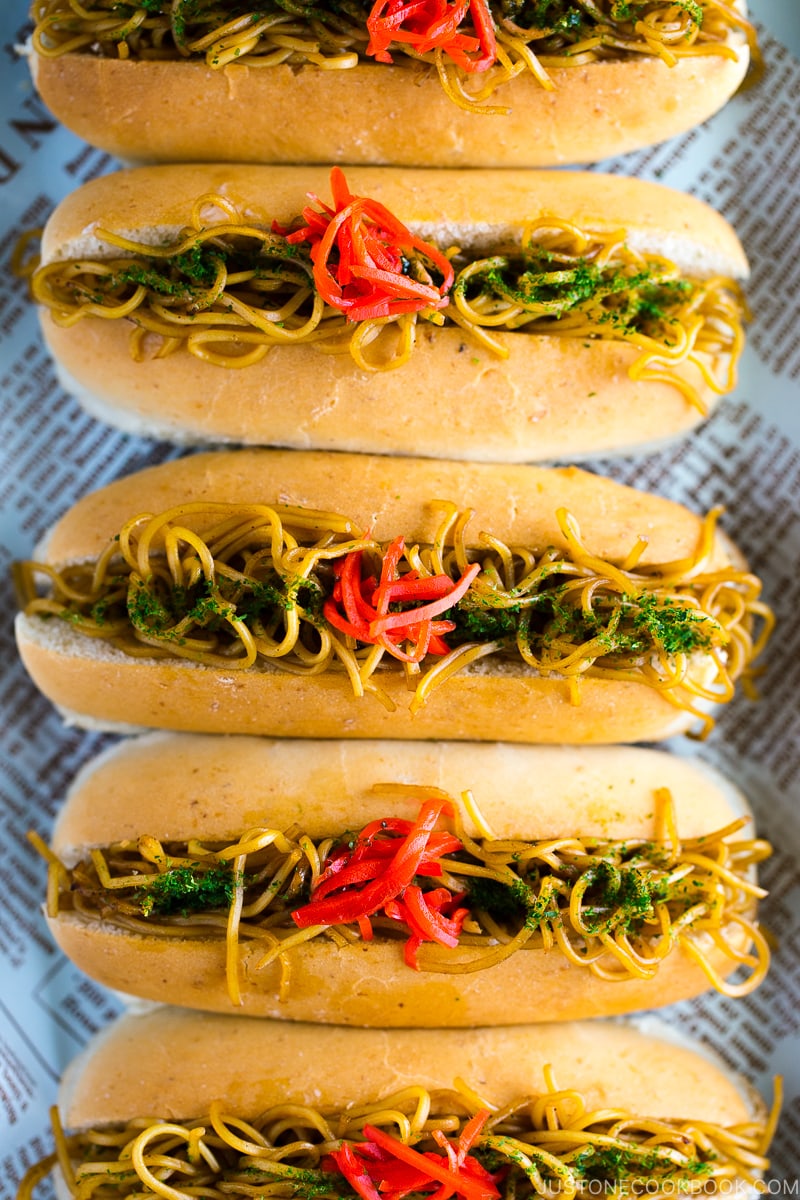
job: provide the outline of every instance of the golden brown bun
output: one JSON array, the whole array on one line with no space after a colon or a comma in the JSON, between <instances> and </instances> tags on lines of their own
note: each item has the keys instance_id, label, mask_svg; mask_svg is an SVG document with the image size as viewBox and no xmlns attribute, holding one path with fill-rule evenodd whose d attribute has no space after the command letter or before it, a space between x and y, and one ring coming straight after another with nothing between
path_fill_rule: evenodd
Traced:
<instances>
[{"instance_id":1,"label":"golden brown bun","mask_svg":"<svg viewBox=\"0 0 800 1200\"><path fill-rule=\"evenodd\" d=\"M494 100L513 107L509 116L479 116L462 110L448 100L434 71L363 63L350 70L319 70L314 67L255 69L235 64L217 71L194 62L120 61L77 54L31 59L35 82L44 101L59 120L85 140L127 161L240 161L288 163L384 163L402 165L512 167L592 162L665 140L704 121L725 104L742 81L750 58L744 40L733 34L737 60L716 56L682 58L672 69L652 57L551 70L555 90L547 91L527 73L499 91Z\"/></svg>"},{"instance_id":2,"label":"golden brown bun","mask_svg":"<svg viewBox=\"0 0 800 1200\"><path fill-rule=\"evenodd\" d=\"M106 1029L68 1069L62 1089L61 1114L67 1128L92 1127L141 1115L178 1119L206 1114L212 1101L224 1097L226 1111L246 1118L286 1100L330 1112L360 1101L370 1101L415 1083L428 1088L450 1088L459 1077L499 1107L523 1095L542 1094L544 1065L551 1064L560 1088L575 1088L585 1095L588 1109L618 1108L665 1119L693 1119L728 1125L751 1120L752 1108L734 1081L717 1064L684 1045L643 1034L624 1024L577 1023L569 1026L517 1026L500 1030L450 1031L355 1030L224 1017L163 1008L143 1016L125 1016Z\"/></svg>"},{"instance_id":3,"label":"golden brown bun","mask_svg":"<svg viewBox=\"0 0 800 1200\"><path fill-rule=\"evenodd\" d=\"M467 251L518 247L524 226L542 216L553 215L606 232L630 227L629 243L636 249L653 248L706 275L724 271L743 277L748 269L742 246L728 222L702 201L655 183L616 176L577 172L512 171L475 173L439 170L405 170L360 167L346 170L348 185L353 194L367 195L385 205L418 235L457 244ZM95 237L96 226L158 242L184 226L194 201L206 193L220 194L236 204L250 219L284 224L297 216L311 191L324 199L330 191L328 167L261 167L245 164L190 164L139 168L93 179L66 197L50 217L42 242L42 262L109 252Z\"/></svg>"},{"instance_id":4,"label":"golden brown bun","mask_svg":"<svg viewBox=\"0 0 800 1200\"><path fill-rule=\"evenodd\" d=\"M652 981L632 978L613 983L573 966L560 952L535 949L518 952L488 970L459 975L437 971L437 963L447 963L449 951L435 945L426 946L418 957L427 969L414 972L402 962L402 943L356 941L337 950L321 939L310 942L299 952L289 952L292 973L287 999L279 1000L280 967L277 963L257 970L265 948L255 943L243 943L239 954L242 1007L232 1005L225 980L225 941L172 941L153 935L127 934L105 925L91 930L77 917L68 915L49 923L51 933L61 950L93 979L124 994L162 1003L168 1000L194 1009L295 1021L313 1021L350 1026L402 1028L502 1026L521 1021L565 1021L617 1015L669 1005L709 990L708 976L677 950L662 963ZM731 961L706 936L697 941L712 968L724 977L731 972ZM746 954L750 940L738 930L728 930L730 944Z\"/></svg>"},{"instance_id":5,"label":"golden brown bun","mask_svg":"<svg viewBox=\"0 0 800 1200\"><path fill-rule=\"evenodd\" d=\"M568 682L544 678L512 665L485 669L467 669L446 682L413 718L408 711L411 695L401 677L381 677L381 686L396 706L392 712L368 698L355 698L345 677L330 674L305 678L282 674L266 665L253 671L223 674L179 660L134 659L74 633L68 626L60 628L21 616L16 621L17 645L25 667L41 691L59 708L68 724L117 732L135 732L147 727L193 732L238 733L292 737L440 738L498 740L559 744L567 742L603 744L662 740L686 731L692 721L644 684L590 678L581 683L581 705L573 706Z\"/></svg>"},{"instance_id":6,"label":"golden brown bun","mask_svg":"<svg viewBox=\"0 0 800 1200\"><path fill-rule=\"evenodd\" d=\"M279 829L298 823L313 838L360 827L391 809L409 815L418 801L374 795L374 784L418 784L446 791L455 798L470 789L496 837L543 838L573 833L606 839L651 836L654 828L654 793L659 787L671 790L681 838L688 839L707 834L748 812L746 800L737 788L701 760L635 747L535 747L499 743L296 740L155 733L120 742L88 764L74 781L54 829L53 848L71 866L77 851L151 834L163 840L235 837L248 826L267 823ZM464 825L472 837L480 833L468 817Z\"/></svg>"},{"instance_id":7,"label":"golden brown bun","mask_svg":"<svg viewBox=\"0 0 800 1200\"><path fill-rule=\"evenodd\" d=\"M261 362L242 370L224 369L185 353L136 362L129 356L129 324L89 318L68 329L56 325L48 312L42 312L42 329L62 385L93 417L136 435L189 444L229 442L376 453L409 453L513 462L577 460L594 454L656 449L664 440L695 428L705 417L672 383L631 380L627 371L639 354L633 346L611 342L579 343L575 339L499 333L492 336L511 349L511 357L505 360L467 341L460 329L420 329L411 365L379 375L358 371L348 355L324 355L309 345L276 347ZM692 363L681 365L678 373L697 389L709 412L719 399Z\"/></svg>"},{"instance_id":8,"label":"golden brown bun","mask_svg":"<svg viewBox=\"0 0 800 1200\"><path fill-rule=\"evenodd\" d=\"M135 433L186 442L209 441L505 461L546 461L652 445L696 426L703 416L672 383L631 379L628 373L640 350L621 342L507 333L496 335L510 353L505 360L467 339L460 329L421 325L410 365L378 374L359 371L350 356L322 354L311 345L274 347L261 362L237 371L210 364L182 350L166 357L134 361L129 350L130 323L88 317L65 329L43 311L43 331L64 383L94 415ZM628 229L632 248L665 254L690 274L747 276L747 260L733 229L717 213L696 199L641 181L576 173L412 171L361 168L347 172L351 191L378 199L422 236L479 253L518 246L525 222L550 214L605 232ZM50 218L43 240L43 262L79 257L108 257L110 248L95 236L96 226L148 242L177 234L199 195L220 192L258 223L288 222L299 212L308 191L324 196L329 192L327 169L211 165L147 168L93 180L67 198ZM718 398L693 363L675 369L711 409ZM720 365L710 354L704 358L716 373Z\"/></svg>"},{"instance_id":9,"label":"golden brown bun","mask_svg":"<svg viewBox=\"0 0 800 1200\"><path fill-rule=\"evenodd\" d=\"M597 678L583 680L580 705L573 705L567 680L542 677L520 664L479 664L447 681L412 719L409 713L411 694L400 671L382 674L381 684L398 707L392 713L369 697L354 698L346 675L290 676L270 667L224 672L184 661L133 659L103 642L80 635L66 622L18 618L18 646L27 669L44 694L83 723L167 728L187 731L313 737L355 737L603 743L662 739L687 727L686 716L646 684ZM641 562L666 562L695 553L701 520L678 504L572 468L554 470L317 453L245 450L193 456L146 470L83 498L54 528L47 549L47 561L56 564L96 557L127 519L142 511L160 512L183 500L280 502L343 512L386 542L402 532L408 540L430 541L442 515L432 501L446 499L476 511L466 538L471 543L484 528L510 544L565 547L553 516L562 504L577 518L586 544L601 558L620 562L642 534L650 540ZM709 567L730 562L729 549L718 539Z\"/></svg>"},{"instance_id":10,"label":"golden brown bun","mask_svg":"<svg viewBox=\"0 0 800 1200\"><path fill-rule=\"evenodd\" d=\"M469 787L495 836L530 839L575 835L616 839L652 837L654 830L654 794L659 787L671 790L682 839L711 834L747 811L745 798L725 780L699 763L654 751L626 748L558 748L460 743L320 742L156 735L121 744L89 766L75 782L54 831L53 849L68 866L96 847L149 834L163 840L222 840L257 825L283 829L295 824L315 839L354 829L387 815L411 815L418 802L371 792L376 783L410 783L442 788L455 797ZM353 1025L412 1026L466 1026L580 1019L666 1005L706 990L710 982L701 969L678 949L667 957L652 980L607 981L574 967L558 951L526 950L495 967L468 975L436 973L434 964L452 959L452 952L428 945L419 957L428 969L417 973L404 965L402 941L358 942L340 949L322 938L290 951L291 973L287 997L279 1001L280 967L255 970L264 946L240 944L243 1012L250 1015ZM233 1011L225 980L225 941L135 934L66 913L50 921L51 932L62 950L86 973L113 989L148 999L223 1012ZM732 962L707 939L703 947L717 971L728 975ZM744 950L748 939L729 929L732 940Z\"/></svg>"},{"instance_id":11,"label":"golden brown bun","mask_svg":"<svg viewBox=\"0 0 800 1200\"><path fill-rule=\"evenodd\" d=\"M464 534L467 546L477 546L483 529L512 545L568 547L553 514L564 505L578 520L584 541L598 557L621 561L641 534L649 540L640 563L664 562L690 555L696 550L702 521L681 504L572 467L507 466L328 453L246 449L196 454L139 471L83 497L55 524L45 546L47 561L56 565L98 556L127 519L139 511L161 512L185 500L233 503L279 503L342 513L371 531L376 541L388 541L402 532L408 541L430 542L441 524L443 500L475 512ZM719 545L709 566L729 561L728 549Z\"/></svg>"}]
</instances>

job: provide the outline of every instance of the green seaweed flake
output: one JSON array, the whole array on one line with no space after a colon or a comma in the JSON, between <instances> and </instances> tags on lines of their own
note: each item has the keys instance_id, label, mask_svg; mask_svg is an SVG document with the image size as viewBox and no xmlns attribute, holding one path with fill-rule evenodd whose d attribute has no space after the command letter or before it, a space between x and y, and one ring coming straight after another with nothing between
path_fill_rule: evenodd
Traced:
<instances>
[{"instance_id":1,"label":"green seaweed flake","mask_svg":"<svg viewBox=\"0 0 800 1200\"><path fill-rule=\"evenodd\" d=\"M144 917L176 915L186 916L193 913L216 909L227 909L230 905L238 877L226 863L208 868L196 863L172 868L153 876L136 891L135 897Z\"/></svg>"}]
</instances>

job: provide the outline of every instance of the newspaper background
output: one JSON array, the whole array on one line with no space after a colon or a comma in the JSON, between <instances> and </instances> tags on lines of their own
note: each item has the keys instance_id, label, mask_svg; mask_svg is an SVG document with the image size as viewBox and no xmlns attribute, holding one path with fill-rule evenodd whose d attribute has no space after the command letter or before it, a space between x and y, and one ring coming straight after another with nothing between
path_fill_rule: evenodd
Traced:
<instances>
[{"instance_id":1,"label":"newspaper background","mask_svg":"<svg viewBox=\"0 0 800 1200\"><path fill-rule=\"evenodd\" d=\"M728 508L725 521L759 572L781 623L765 662L761 703L733 702L707 744L675 744L678 753L698 753L746 787L757 813L760 830L777 848L762 876L771 893L762 914L780 943L769 979L753 997L736 1003L714 993L665 1012L667 1021L713 1048L769 1096L775 1073L787 1075L787 1100L773 1151L775 1188L796 1195L800 1156L800 823L797 806L800 777L800 636L798 632L800 533L800 71L800 21L797 0L753 0L751 8L759 19L768 72L759 87L738 97L705 127L659 147L601 165L601 169L639 175L695 193L721 210L739 230L754 268L749 294L755 315L738 391L692 439L648 457L593 464L599 472L679 499L699 511L721 502ZM112 739L68 730L30 685L15 657L11 621L14 605L7 567L14 558L29 556L40 534L80 495L120 475L176 455L170 447L113 432L83 414L56 384L23 285L9 274L9 257L21 230L41 224L58 199L79 184L116 164L57 126L38 101L15 49L27 35L27 0L6 0L0 13L0 393L0 748L3 766L0 807L0 1200L12 1197L24 1169L49 1149L46 1108L54 1100L59 1073L92 1032L112 1019L119 1001L72 968L52 947L39 908L46 872L24 837L30 827L47 836L60 799L78 767Z\"/></svg>"}]
</instances>

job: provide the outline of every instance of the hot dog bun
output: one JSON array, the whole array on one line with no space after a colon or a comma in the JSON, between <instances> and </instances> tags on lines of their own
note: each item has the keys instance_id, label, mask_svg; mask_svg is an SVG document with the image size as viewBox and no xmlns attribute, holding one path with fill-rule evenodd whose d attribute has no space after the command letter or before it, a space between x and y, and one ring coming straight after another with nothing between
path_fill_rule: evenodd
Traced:
<instances>
[{"instance_id":1,"label":"hot dog bun","mask_svg":"<svg viewBox=\"0 0 800 1200\"><path fill-rule=\"evenodd\" d=\"M162 842L236 843L248 828L300 829L316 842L388 817L415 818L421 800L401 791L409 785L442 790L457 798L469 788L495 839L535 841L573 837L625 843L656 836L660 788L669 790L681 841L707 838L748 812L745 799L727 781L698 762L634 748L557 748L447 743L288 741L159 734L121 744L89 766L74 783L53 834L53 850L66 868L87 860L91 850L150 836ZM271 943L239 937L236 971L244 1014L352 1025L407 1026L468 1026L579 1019L665 1005L707 989L711 979L678 941L649 978L602 978L567 959L557 948L529 947L494 965L469 974L443 973L449 962L475 959L477 950L427 944L419 954L419 972L404 963L404 938L388 936L382 925L373 939L335 944L323 936L287 951L285 961L257 967ZM60 947L84 971L107 986L142 998L223 1012L237 1011L226 977L225 927L182 936L182 925L168 938L149 931L144 920L125 928L108 908L72 909L67 881L63 899L49 926ZM700 931L690 938L720 977L729 974L737 963ZM723 918L721 930L738 953L749 952L749 933ZM485 836L467 812L466 831L473 839ZM376 793L375 786L397 785L396 793ZM608 953L602 967L611 971L617 964ZM287 915L281 936L296 929ZM288 969L288 986L281 987L283 969ZM643 945L655 946L654 929Z\"/></svg>"},{"instance_id":2,"label":"hot dog bun","mask_svg":"<svg viewBox=\"0 0 800 1200\"><path fill-rule=\"evenodd\" d=\"M336 1195L356 1194L341 1175L370 1158L368 1142L384 1149L382 1160L407 1163L415 1148L426 1174L447 1164L446 1146L454 1146L474 1113L468 1158L451 1159L457 1190L476 1177L488 1184L486 1195L508 1198L530 1160L573 1192L598 1169L615 1183L646 1182L652 1195L668 1195L675 1182L703 1180L705 1191L746 1191L769 1165L766 1155L773 1122L765 1119L763 1102L716 1061L662 1028L646 1034L627 1026L592 1023L464 1032L355 1030L278 1024L165 1009L142 1016L124 1016L96 1037L68 1069L61 1090L61 1118L66 1128L87 1131L63 1147L61 1162L74 1161L78 1178L122 1158L138 1197L202 1178L209 1195L226 1194L225 1181L270 1180L279 1175L286 1195L306 1195L310 1181L336 1187ZM289 1122L294 1139L291 1156L281 1152L277 1129ZM492 1169L502 1168L495 1185L477 1173L489 1150ZM125 1134L136 1144L132 1155L108 1147ZM208 1139L214 1158L192 1159L192 1149ZM429 1131L446 1124L447 1143L422 1131ZM151 1186L145 1172L167 1166L168 1185L161 1170Z\"/></svg>"},{"instance_id":3,"label":"hot dog bun","mask_svg":"<svg viewBox=\"0 0 800 1200\"><path fill-rule=\"evenodd\" d=\"M577 336L489 330L506 359L451 322L443 328L417 320L415 346L407 363L391 370L363 370L348 352L322 353L318 343L274 343L260 361L235 369L196 357L185 345L164 357L154 357L153 334L135 361L130 347L131 321L88 316L62 327L49 309L42 309L43 330L64 384L93 414L134 433L186 442L232 442L502 461L552 461L654 445L695 426L735 379L730 348L699 349L682 360L640 372L641 345L614 338ZM468 259L518 249L527 224L551 216L604 236L625 229L629 249L664 256L690 278L747 277L747 261L736 235L724 219L698 200L643 181L576 173L412 171L361 168L346 173L350 192L381 202L419 236L443 249L458 245ZM306 192L327 198L330 186L326 169L215 165L147 168L93 180L66 199L51 217L42 242L43 268L63 261L118 258L123 252L103 241L98 229L157 246L177 237L199 197L217 193L252 223L268 229L273 220L286 227L307 203ZM204 216L218 224L222 212L205 207ZM705 368L717 381L712 389Z\"/></svg>"},{"instance_id":4,"label":"hot dog bun","mask_svg":"<svg viewBox=\"0 0 800 1200\"><path fill-rule=\"evenodd\" d=\"M647 681L587 674L577 690L566 674L538 671L517 657L475 650L479 658L437 687L427 701L407 687L403 670L393 661L364 685L382 688L389 705L372 695L356 696L357 681L335 668L312 674L284 672L259 656L252 669L206 666L181 658L133 658L100 637L87 637L72 623L22 616L17 640L24 663L43 693L77 720L114 728L118 723L199 732L254 733L284 736L434 738L554 742L615 742L661 739L689 726L694 719ZM751 599L759 585L738 574L741 559L724 537L713 536L712 527L677 504L571 468L556 470L314 453L249 450L197 455L142 471L85 497L54 527L46 550L49 565L83 563L102 553L127 520L144 511L159 513L186 502L235 504L270 503L323 511L320 528L329 529L333 510L344 514L382 546L403 534L407 545L432 543L442 528L443 500L475 513L464 529L465 555L485 531L507 544L571 555L566 527L559 527L555 511L569 512L577 522L584 548L603 562L623 563L641 535L639 569L647 577L648 564L695 563L705 571L730 571L737 610L742 587ZM686 666L686 687L702 689L688 698L696 718L705 697L726 697L718 659L703 650L716 627L687 613L677 646L683 647L669 671ZM673 600L660 602L656 588L640 619L671 624ZM735 673L754 652L747 634L739 652L729 643ZM204 511L186 518L201 535L219 515ZM348 648L336 641L338 659L350 662ZM287 594L287 611L299 611ZM546 585L552 574L533 575Z\"/></svg>"},{"instance_id":5,"label":"hot dog bun","mask_svg":"<svg viewBox=\"0 0 800 1200\"><path fill-rule=\"evenodd\" d=\"M593 1022L472 1030L469 1035L448 1030L355 1030L233 1018L163 1008L141 1015L126 1015L105 1029L69 1067L63 1083L62 1113L68 1128L84 1128L144 1113L179 1119L205 1111L213 1100L224 1096L227 1110L243 1118L285 1101L314 1106L326 1113L395 1092L415 1082L431 1090L452 1087L455 1078L463 1078L499 1107L522 1095L541 1094L542 1069L549 1063L562 1086L582 1091L591 1109L623 1107L660 1118L704 1119L731 1125L745 1120L751 1113L750 1104L733 1082L703 1056L673 1041L643 1035L627 1024Z\"/></svg>"},{"instance_id":6,"label":"hot dog bun","mask_svg":"<svg viewBox=\"0 0 800 1200\"><path fill-rule=\"evenodd\" d=\"M682 58L672 67L650 56L549 70L555 88L547 90L527 72L501 89L493 99L512 108L506 116L481 116L458 108L445 94L434 71L426 66L385 66L364 60L348 71L278 66L265 70L234 63L218 70L196 61L136 61L74 53L54 58L30 57L35 83L44 101L58 119L85 140L127 161L244 161L270 163L349 163L423 166L524 167L593 162L662 141L703 122L725 104L743 80L750 58L745 40L734 31L730 41L737 51L734 59L714 55Z\"/></svg>"}]
</instances>

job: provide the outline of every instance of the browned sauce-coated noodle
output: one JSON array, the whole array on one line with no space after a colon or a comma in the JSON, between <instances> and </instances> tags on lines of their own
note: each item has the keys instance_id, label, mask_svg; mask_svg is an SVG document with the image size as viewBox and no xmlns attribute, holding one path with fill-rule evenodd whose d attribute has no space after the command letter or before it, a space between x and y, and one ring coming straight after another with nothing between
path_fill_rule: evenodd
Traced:
<instances>
[{"instance_id":1,"label":"browned sauce-coated noodle","mask_svg":"<svg viewBox=\"0 0 800 1200\"><path fill-rule=\"evenodd\" d=\"M39 54L51 58L67 53L95 54L123 59L199 59L215 70L237 64L260 68L313 64L326 70L350 69L367 58L369 6L358 0L328 6L295 0L272 0L256 8L244 0L222 4L217 0L162 0L161 4L119 6L116 0L96 0L90 8L79 0L35 0L31 13L36 24L32 43ZM460 107L487 113L506 113L505 107L485 104L500 86L522 73L530 73L546 90L554 87L547 68L582 67L594 62L654 55L670 67L683 58L707 54L735 59L738 50L730 43L733 31L745 35L754 60L759 60L755 28L738 12L734 0L632 0L624 5L615 0L581 0L580 7L555 0L505 0L490 5L497 32L497 63L487 72L469 75L438 48L422 54L407 42L392 42L391 51L395 64L427 64L436 69L446 94ZM472 27L468 17L462 28L468 34Z\"/></svg>"},{"instance_id":2,"label":"browned sauce-coated noodle","mask_svg":"<svg viewBox=\"0 0 800 1200\"><path fill-rule=\"evenodd\" d=\"M769 1166L767 1154L781 1104L779 1079L771 1115L728 1127L697 1120L663 1120L611 1109L589 1111L584 1096L575 1089L559 1089L551 1067L544 1068L545 1091L500 1108L458 1079L452 1090L428 1092L417 1086L331 1114L296 1104L280 1105L248 1120L229 1114L223 1101L215 1102L201 1119L186 1121L142 1120L64 1137L57 1112L52 1115L58 1152L30 1170L16 1200L31 1200L35 1184L60 1160L72 1196L84 1200L118 1200L122 1197L162 1196L167 1200L227 1200L231 1197L353 1197L356 1193L338 1172L322 1169L323 1158L346 1142L357 1147L368 1124L421 1151L445 1156L441 1135L454 1143L472 1114L488 1109L489 1117L470 1153L496 1175L501 1200L529 1200L538 1195L571 1199L592 1184L610 1195L727 1194L738 1185L754 1184Z\"/></svg>"},{"instance_id":3,"label":"browned sauce-coated noodle","mask_svg":"<svg viewBox=\"0 0 800 1200\"><path fill-rule=\"evenodd\" d=\"M452 675L490 654L572 682L576 704L583 676L641 683L658 691L668 702L698 718L706 732L714 724L704 705L731 699L737 678L752 675L752 664L769 637L774 620L761 600L758 578L732 565L709 568L719 509L705 518L695 553L672 563L638 565L645 543L637 543L622 566L599 559L583 544L576 520L563 509L555 514L568 551L545 547L511 547L483 532L477 549L467 549L464 531L471 515L443 502L444 519L431 546L406 545L397 567L400 578L414 568L422 578L443 573L457 580L473 562L482 568L462 599L444 615L456 625L445 637L449 652L439 657L430 654L408 676L413 713ZM130 656L187 658L202 664L240 670L263 664L297 675L344 670L357 697L371 691L389 710L395 705L380 684L382 672L401 669L396 657L382 645L357 641L328 623L322 610L334 587L333 566L351 552L363 552L365 573L379 577L386 549L343 516L306 509L198 502L184 504L159 515L139 514L127 522L98 560L57 568L39 563L18 563L15 574L20 602L29 616L65 618L82 634L106 640ZM49 578L50 594L37 595L37 575Z\"/></svg>"},{"instance_id":4,"label":"browned sauce-coated noodle","mask_svg":"<svg viewBox=\"0 0 800 1200\"><path fill-rule=\"evenodd\" d=\"M456 275L448 308L352 323L315 292L310 255L272 230L268 217L257 223L244 217L225 198L209 194L196 200L190 222L171 245L154 247L99 229L96 235L121 256L98 260L59 260L37 269L32 280L32 295L65 328L85 318L126 319L132 323L132 357L163 356L181 348L210 363L230 368L250 367L277 345L309 344L326 353L350 353L360 370L388 370L405 365L412 354L417 321L455 324L479 344L502 358L510 353L493 335L496 330L625 342L642 351L629 369L631 378L664 381L678 388L692 405L705 413L706 406L695 385L676 371L687 363L694 366L713 393L725 394L735 386L737 365L744 343L745 304L739 284L721 275L703 280L687 277L665 257L629 249L624 230L606 233L581 228L552 215L525 227L519 252L469 259L450 249ZM411 251L411 271L422 282L431 281L430 264Z\"/></svg>"},{"instance_id":5,"label":"browned sauce-coated noodle","mask_svg":"<svg viewBox=\"0 0 800 1200\"><path fill-rule=\"evenodd\" d=\"M638 838L612 842L575 836L538 840L471 838L466 834L460 806L454 803L453 828L464 849L440 859L443 873L432 882L450 891L470 911L456 949L430 963L423 950L418 957L419 969L459 974L487 969L522 949L547 948L606 980L651 979L670 951L684 948L701 966L713 986L731 997L750 993L761 983L769 967L769 947L754 921L755 900L766 894L751 880L751 867L769 855L769 843L753 839L732 840L747 819L686 842L679 840L671 795L657 792L653 840ZM321 935L350 941L359 934L356 926L312 926L299 931L290 914L306 902L344 837L352 843L353 831L313 841L297 827L280 831L264 826L247 829L236 842L214 843L201 835L187 843L162 842L150 835L97 849L69 870L36 839L50 863L48 906L51 918L69 912L137 933L166 937L227 939L229 994L238 1003L239 942L262 943L265 951L257 967L281 961L283 996L290 994L288 950ZM707 959L711 945L723 950L732 963L746 964L751 972L744 982L726 983ZM410 931L384 916L375 916L372 923L379 938L403 938ZM381 786L381 793L400 791L431 795L425 788L404 789ZM740 944L744 931L753 948Z\"/></svg>"}]
</instances>

